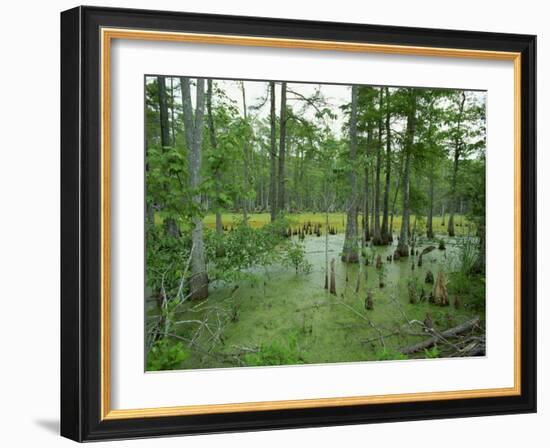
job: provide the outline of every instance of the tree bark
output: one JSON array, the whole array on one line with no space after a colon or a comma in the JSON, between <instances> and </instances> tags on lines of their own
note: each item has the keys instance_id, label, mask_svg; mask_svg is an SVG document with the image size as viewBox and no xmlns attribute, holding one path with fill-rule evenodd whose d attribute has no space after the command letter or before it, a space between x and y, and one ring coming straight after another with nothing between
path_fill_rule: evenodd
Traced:
<instances>
[{"instance_id":1,"label":"tree bark","mask_svg":"<svg viewBox=\"0 0 550 448\"><path fill-rule=\"evenodd\" d=\"M164 151L165 149L171 146L170 135L169 118L168 109L165 76L158 76L157 79L158 83L159 99L160 121L161 137L161 145Z\"/></svg>"},{"instance_id":2,"label":"tree bark","mask_svg":"<svg viewBox=\"0 0 550 448\"><path fill-rule=\"evenodd\" d=\"M369 167L368 163L369 153L371 148L372 142L372 124L370 120L367 125L367 140L365 148L365 174L364 197L364 240L368 242L371 238L371 232L369 208L369 197L370 193L369 188Z\"/></svg>"},{"instance_id":3,"label":"tree bark","mask_svg":"<svg viewBox=\"0 0 550 448\"><path fill-rule=\"evenodd\" d=\"M352 88L350 123L350 161L349 180L351 188L350 202L348 207L346 228L343 252L342 255L342 261L349 263L356 263L359 261L357 239L357 196L356 173L357 134L357 110L358 88L355 84Z\"/></svg>"},{"instance_id":4,"label":"tree bark","mask_svg":"<svg viewBox=\"0 0 550 448\"><path fill-rule=\"evenodd\" d=\"M391 116L390 103L390 95L389 90L386 86L385 90L386 100L385 132L386 130L386 156L385 179L385 185L383 201L383 213L381 233L382 243L387 245L390 241L390 236L388 226L389 204L389 199L391 176L391 137L390 120Z\"/></svg>"},{"instance_id":5,"label":"tree bark","mask_svg":"<svg viewBox=\"0 0 550 448\"><path fill-rule=\"evenodd\" d=\"M214 120L212 110L212 97L213 83L211 79L208 79L207 84L207 94L206 101L210 142L213 151L217 153L217 140L216 138ZM221 187L220 182L220 174L217 166L214 171L214 185L216 196L215 225L217 234L220 235L223 233L223 227L222 218L219 201L220 202Z\"/></svg>"},{"instance_id":6,"label":"tree bark","mask_svg":"<svg viewBox=\"0 0 550 448\"><path fill-rule=\"evenodd\" d=\"M269 192L270 212L271 222L275 221L277 214L277 170L276 161L277 157L276 140L276 132L275 91L275 83L270 80L270 156L270 188Z\"/></svg>"},{"instance_id":7,"label":"tree bark","mask_svg":"<svg viewBox=\"0 0 550 448\"><path fill-rule=\"evenodd\" d=\"M325 289L329 290L329 269L328 252L329 222L329 218L328 189L326 181L325 183L325 197L326 201L325 214Z\"/></svg>"},{"instance_id":8,"label":"tree bark","mask_svg":"<svg viewBox=\"0 0 550 448\"><path fill-rule=\"evenodd\" d=\"M171 102L170 106L170 119L171 139L171 143L172 147L176 147L176 142L175 119L175 109L174 90L173 77L170 77L170 98Z\"/></svg>"},{"instance_id":9,"label":"tree bark","mask_svg":"<svg viewBox=\"0 0 550 448\"><path fill-rule=\"evenodd\" d=\"M250 187L249 160L249 144L246 138L243 147L244 172L245 190L245 196L243 199L243 220L246 225L248 222L248 195ZM245 125L248 126L247 108L244 81L241 81L240 85L241 85L243 105L243 113Z\"/></svg>"},{"instance_id":10,"label":"tree bark","mask_svg":"<svg viewBox=\"0 0 550 448\"><path fill-rule=\"evenodd\" d=\"M458 171L462 142L460 135L460 129L463 116L464 106L466 97L464 91L461 94L461 99L458 112L457 123L454 152L453 174L451 188L451 197L448 224L448 228L447 228L449 236L453 237L455 236L454 223L454 216L456 209L456 191Z\"/></svg>"},{"instance_id":11,"label":"tree bark","mask_svg":"<svg viewBox=\"0 0 550 448\"><path fill-rule=\"evenodd\" d=\"M398 194L401 184L401 180L403 172L404 160L404 150L402 150L400 155L400 159L398 173L395 184L395 189L394 196L392 202L389 229L389 237L390 241L393 241L393 228L394 230L393 224L394 218L396 211L397 198Z\"/></svg>"},{"instance_id":12,"label":"tree bark","mask_svg":"<svg viewBox=\"0 0 550 448\"><path fill-rule=\"evenodd\" d=\"M286 124L287 120L286 113L286 95L287 87L286 82L282 82L281 85L280 121L279 126L279 168L278 175L279 179L278 190L278 211L280 214L284 213L285 207L285 167L286 145Z\"/></svg>"},{"instance_id":13,"label":"tree bark","mask_svg":"<svg viewBox=\"0 0 550 448\"><path fill-rule=\"evenodd\" d=\"M410 197L409 199L410 188L410 170L416 124L416 103L417 101L415 89L409 89L409 99L406 130L404 145L405 154L403 180L403 200L402 223L399 241L397 249L401 257L409 257L409 252L408 247L409 239Z\"/></svg>"},{"instance_id":14,"label":"tree bark","mask_svg":"<svg viewBox=\"0 0 550 448\"><path fill-rule=\"evenodd\" d=\"M166 87L166 81L164 76L158 76L157 79L158 83L159 99L160 120L162 153L167 153L170 149L171 145L168 107ZM174 218L169 217L164 220L163 226L166 232L170 237L178 238L180 234L179 226ZM162 187L166 190L168 187L165 185Z\"/></svg>"},{"instance_id":15,"label":"tree bark","mask_svg":"<svg viewBox=\"0 0 550 448\"><path fill-rule=\"evenodd\" d=\"M433 219L434 197L434 172L433 161L431 167L429 178L429 200L427 222L427 229L426 234L428 239L434 239L433 224Z\"/></svg>"},{"instance_id":16,"label":"tree bark","mask_svg":"<svg viewBox=\"0 0 550 448\"><path fill-rule=\"evenodd\" d=\"M379 90L378 124L378 133L376 158L374 204L374 214L373 237L373 245L382 245L380 222L380 177L382 153L382 115L383 93L382 87Z\"/></svg>"},{"instance_id":17,"label":"tree bark","mask_svg":"<svg viewBox=\"0 0 550 448\"><path fill-rule=\"evenodd\" d=\"M201 206L201 196L198 190L201 180L200 174L203 130L204 124L204 108L205 104L204 85L204 79L197 79L196 96L196 105L194 115L191 100L190 83L188 78L181 78L182 86L182 98L185 132L188 149L189 183L193 195L192 199L198 210ZM192 243L190 288L189 295L190 299L202 299L208 297L208 280L204 247L202 216L195 212L192 219Z\"/></svg>"},{"instance_id":18,"label":"tree bark","mask_svg":"<svg viewBox=\"0 0 550 448\"><path fill-rule=\"evenodd\" d=\"M338 294L336 292L336 285L335 266L335 260L334 257L331 261L331 265L330 284L330 294L334 295Z\"/></svg>"}]
</instances>

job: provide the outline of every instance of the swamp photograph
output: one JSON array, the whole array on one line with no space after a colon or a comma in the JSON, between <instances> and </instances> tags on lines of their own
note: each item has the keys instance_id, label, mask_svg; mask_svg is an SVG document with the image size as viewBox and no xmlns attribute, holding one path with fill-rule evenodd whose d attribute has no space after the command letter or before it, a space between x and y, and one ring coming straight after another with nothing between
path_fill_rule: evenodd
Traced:
<instances>
[{"instance_id":1,"label":"swamp photograph","mask_svg":"<svg viewBox=\"0 0 550 448\"><path fill-rule=\"evenodd\" d=\"M320 84L285 81L229 80L150 75L144 78L145 154L145 347L147 371L380 361L485 356L485 209L486 91L476 91L386 86Z\"/></svg>"}]
</instances>

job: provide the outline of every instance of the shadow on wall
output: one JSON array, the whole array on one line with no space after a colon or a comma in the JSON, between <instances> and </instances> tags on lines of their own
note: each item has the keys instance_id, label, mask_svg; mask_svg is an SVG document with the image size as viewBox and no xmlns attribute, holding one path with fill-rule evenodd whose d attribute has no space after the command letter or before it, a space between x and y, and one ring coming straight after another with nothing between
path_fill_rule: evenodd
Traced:
<instances>
[{"instance_id":1,"label":"shadow on wall","mask_svg":"<svg viewBox=\"0 0 550 448\"><path fill-rule=\"evenodd\" d=\"M36 426L40 427L48 432L56 434L60 434L60 425L59 420L55 419L56 420L50 419L52 420L44 419L35 419L34 422Z\"/></svg>"}]
</instances>

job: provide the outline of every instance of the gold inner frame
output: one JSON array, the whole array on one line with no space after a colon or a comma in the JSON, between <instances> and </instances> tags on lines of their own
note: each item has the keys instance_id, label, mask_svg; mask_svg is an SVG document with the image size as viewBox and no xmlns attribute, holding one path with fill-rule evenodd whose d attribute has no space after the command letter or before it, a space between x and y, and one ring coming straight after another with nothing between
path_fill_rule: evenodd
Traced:
<instances>
[{"instance_id":1,"label":"gold inner frame","mask_svg":"<svg viewBox=\"0 0 550 448\"><path fill-rule=\"evenodd\" d=\"M101 28L101 215L101 406L101 420L190 415L251 411L295 409L372 404L509 396L521 395L521 242L520 238L521 224L521 53L492 51L345 42L203 34L148 31L133 29ZM110 218L110 49L112 39L120 39L266 47L374 53L513 61L514 65L514 291L514 387L450 391L413 393L272 401L127 409L110 409L110 386Z\"/></svg>"}]
</instances>

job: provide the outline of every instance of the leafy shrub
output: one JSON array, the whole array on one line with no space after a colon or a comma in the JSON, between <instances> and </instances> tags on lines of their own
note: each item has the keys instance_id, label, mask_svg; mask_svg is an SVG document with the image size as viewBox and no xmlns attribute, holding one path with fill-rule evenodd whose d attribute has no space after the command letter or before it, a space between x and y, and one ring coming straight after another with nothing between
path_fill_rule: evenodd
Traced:
<instances>
[{"instance_id":1,"label":"leafy shrub","mask_svg":"<svg viewBox=\"0 0 550 448\"><path fill-rule=\"evenodd\" d=\"M175 296L179 288L181 278L184 274L185 267L190 251L190 240L184 236L177 238L172 237L166 234L162 226L156 225L148 225L146 233L146 278L147 286L152 290L154 294L158 295L163 288L167 297L171 297Z\"/></svg>"},{"instance_id":2,"label":"leafy shrub","mask_svg":"<svg viewBox=\"0 0 550 448\"><path fill-rule=\"evenodd\" d=\"M303 244L296 242L291 242L286 248L283 259L283 265L288 266L294 267L297 275L300 271L307 274L311 271L311 265L305 258L305 248Z\"/></svg>"},{"instance_id":3,"label":"leafy shrub","mask_svg":"<svg viewBox=\"0 0 550 448\"><path fill-rule=\"evenodd\" d=\"M430 349L424 349L425 358L430 359L432 359L439 358L441 354L437 346L435 345Z\"/></svg>"},{"instance_id":4,"label":"leafy shrub","mask_svg":"<svg viewBox=\"0 0 550 448\"><path fill-rule=\"evenodd\" d=\"M289 337L287 345L278 341L274 341L268 344L262 344L259 348L258 352L245 355L244 360L248 366L268 366L279 365L302 364L303 362L299 352L298 341L296 335L292 334Z\"/></svg>"},{"instance_id":5,"label":"leafy shrub","mask_svg":"<svg viewBox=\"0 0 550 448\"><path fill-rule=\"evenodd\" d=\"M468 274L471 273L476 262L479 250L478 245L478 238L468 237L459 238L458 243L457 270L464 274Z\"/></svg>"},{"instance_id":6,"label":"leafy shrub","mask_svg":"<svg viewBox=\"0 0 550 448\"><path fill-rule=\"evenodd\" d=\"M167 338L162 338L164 339L157 340L147 354L147 370L151 371L170 370L177 369L188 356L188 354L182 342L175 342Z\"/></svg>"},{"instance_id":7,"label":"leafy shrub","mask_svg":"<svg viewBox=\"0 0 550 448\"><path fill-rule=\"evenodd\" d=\"M450 295L457 295L464 299L463 302L468 307L474 310L483 312L485 309L485 278L483 275L473 274L466 274L460 271L459 272L450 273L448 289Z\"/></svg>"},{"instance_id":8,"label":"leafy shrub","mask_svg":"<svg viewBox=\"0 0 550 448\"><path fill-rule=\"evenodd\" d=\"M289 222L283 219L279 219L274 222L257 229L252 228L241 221L236 223L231 231L218 235L211 231L206 232L206 245L207 259L214 261L209 267L209 278L230 281L234 281L247 275L246 271L255 267L265 267L284 260L284 248L290 243L284 236Z\"/></svg>"},{"instance_id":9,"label":"leafy shrub","mask_svg":"<svg viewBox=\"0 0 550 448\"><path fill-rule=\"evenodd\" d=\"M376 352L376 358L378 361L393 360L404 360L408 359L407 356L398 351L384 347L381 351Z\"/></svg>"}]
</instances>

